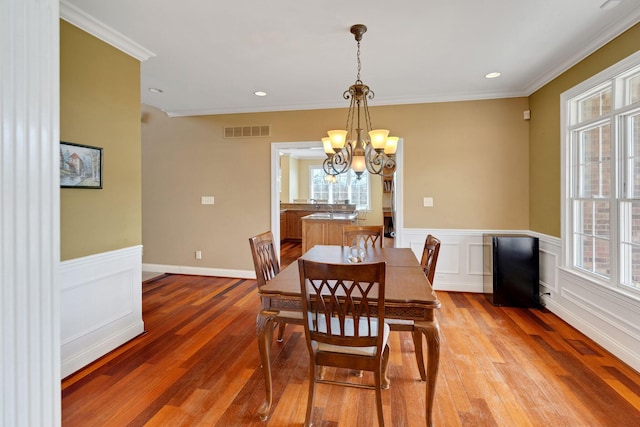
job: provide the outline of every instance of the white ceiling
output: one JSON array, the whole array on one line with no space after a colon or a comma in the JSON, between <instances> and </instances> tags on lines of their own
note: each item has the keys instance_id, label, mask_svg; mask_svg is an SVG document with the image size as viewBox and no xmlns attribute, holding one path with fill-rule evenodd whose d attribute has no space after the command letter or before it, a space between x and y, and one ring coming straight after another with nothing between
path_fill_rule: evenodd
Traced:
<instances>
[{"instance_id":1,"label":"white ceiling","mask_svg":"<svg viewBox=\"0 0 640 427\"><path fill-rule=\"evenodd\" d=\"M614 8L602 9L603 0L273 0L268 1L252 0L61 0L61 16L95 35L114 31L118 40L139 45L144 60L141 66L141 95L143 103L159 108L171 116L347 107L342 94L356 79L356 43L349 31L351 25L361 23L369 28L361 43L362 79L376 94L369 106L524 96L528 95L640 20L640 0L623 0ZM495 70L503 73L498 79L485 79L484 75ZM259 98L252 93L258 90L266 91L269 96ZM148 88L161 88L163 93L151 93Z\"/></svg>"}]
</instances>

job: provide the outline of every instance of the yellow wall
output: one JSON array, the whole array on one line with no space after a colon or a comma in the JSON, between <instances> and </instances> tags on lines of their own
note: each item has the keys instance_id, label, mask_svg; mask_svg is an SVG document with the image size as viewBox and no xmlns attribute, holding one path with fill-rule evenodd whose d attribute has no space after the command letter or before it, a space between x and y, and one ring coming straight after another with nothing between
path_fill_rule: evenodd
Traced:
<instances>
[{"instance_id":1,"label":"yellow wall","mask_svg":"<svg viewBox=\"0 0 640 427\"><path fill-rule=\"evenodd\" d=\"M396 134L403 137L404 147L402 172L403 176L404 228L490 229L509 229L520 230L528 228L528 121L523 120L523 111L529 109L526 97L494 100L424 104L387 107L377 111L376 119L382 110L385 114L385 124ZM423 208L423 197L434 197L434 208Z\"/></svg>"},{"instance_id":2,"label":"yellow wall","mask_svg":"<svg viewBox=\"0 0 640 427\"><path fill-rule=\"evenodd\" d=\"M530 229L545 234L560 237L561 231L561 179L561 163L560 97L562 93L628 56L640 49L640 23L635 26L540 89L530 96L531 119L530 128L530 165L531 171L530 182Z\"/></svg>"},{"instance_id":3,"label":"yellow wall","mask_svg":"<svg viewBox=\"0 0 640 427\"><path fill-rule=\"evenodd\" d=\"M61 259L65 260L141 244L141 170L140 95L140 65L138 61L61 19L60 24L60 124L61 140L103 148L103 189L61 189Z\"/></svg>"},{"instance_id":4,"label":"yellow wall","mask_svg":"<svg viewBox=\"0 0 640 427\"><path fill-rule=\"evenodd\" d=\"M336 109L170 118L155 108L143 106L146 119L142 126L143 174L143 238L145 263L251 270L252 264L247 238L270 228L270 166L271 142L294 142L318 140L329 129L343 126L346 109ZM503 229L528 230L529 195L528 142L529 123L522 118L522 112L529 108L526 97L497 100L371 107L371 116L376 126L392 129L393 134L404 137L404 227L415 228ZM272 136L267 138L223 139L223 127L271 123ZM215 205L200 205L202 195L215 196ZM434 197L434 208L421 207L424 196ZM194 250L202 250L203 260L195 260Z\"/></svg>"}]
</instances>

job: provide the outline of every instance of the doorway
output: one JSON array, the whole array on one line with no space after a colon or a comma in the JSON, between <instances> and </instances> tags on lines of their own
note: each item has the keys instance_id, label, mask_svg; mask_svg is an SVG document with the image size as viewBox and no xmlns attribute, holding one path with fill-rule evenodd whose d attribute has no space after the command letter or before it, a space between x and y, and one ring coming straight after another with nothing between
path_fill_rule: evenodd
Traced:
<instances>
[{"instance_id":1,"label":"doorway","mask_svg":"<svg viewBox=\"0 0 640 427\"><path fill-rule=\"evenodd\" d=\"M280 254L280 184L279 177L281 176L280 161L281 154L292 149L321 149L322 145L320 141L309 141L305 142L275 142L271 143L271 230L273 234L277 251ZM396 154L396 167L393 204L394 208L393 223L395 234L395 246L399 247L403 225L402 206L403 208L402 195L403 195L402 186L403 171L402 164L403 140L399 139Z\"/></svg>"}]
</instances>

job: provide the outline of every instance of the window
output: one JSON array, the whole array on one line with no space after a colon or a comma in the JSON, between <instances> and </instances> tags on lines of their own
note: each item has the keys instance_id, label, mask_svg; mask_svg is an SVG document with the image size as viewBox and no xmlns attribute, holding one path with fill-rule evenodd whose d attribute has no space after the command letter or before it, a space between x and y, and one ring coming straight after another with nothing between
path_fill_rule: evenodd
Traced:
<instances>
[{"instance_id":1,"label":"window","mask_svg":"<svg viewBox=\"0 0 640 427\"><path fill-rule=\"evenodd\" d=\"M357 210L368 210L370 206L369 199L370 192L369 181L369 174L365 172L358 181L355 173L352 169L345 173L337 176L337 182L333 183L326 182L326 174L321 166L310 166L310 194L312 199L319 200L326 200L330 203L343 203L346 199L351 204L355 204Z\"/></svg>"},{"instance_id":2,"label":"window","mask_svg":"<svg viewBox=\"0 0 640 427\"><path fill-rule=\"evenodd\" d=\"M611 286L619 284L628 289L640 290L640 55L635 55L563 94L563 125L566 131L563 141L566 162L564 166L565 194L565 240L568 246L566 264L569 268L590 275L599 282Z\"/></svg>"}]
</instances>

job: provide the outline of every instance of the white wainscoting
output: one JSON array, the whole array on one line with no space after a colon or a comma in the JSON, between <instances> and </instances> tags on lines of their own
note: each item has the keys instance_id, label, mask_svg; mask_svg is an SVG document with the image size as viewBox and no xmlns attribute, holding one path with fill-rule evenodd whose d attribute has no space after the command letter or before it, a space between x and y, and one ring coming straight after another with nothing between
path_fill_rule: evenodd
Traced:
<instances>
[{"instance_id":1,"label":"white wainscoting","mask_svg":"<svg viewBox=\"0 0 640 427\"><path fill-rule=\"evenodd\" d=\"M483 248L482 237L484 233L501 234L513 234L524 233L539 238L540 262L540 292L550 294L541 296L541 301L546 308L583 333L637 371L640 371L640 296L620 289L608 288L561 268L562 256L562 242L559 238L524 230L460 230L438 229L404 229L401 235L402 241L396 242L397 247L411 247L416 255L420 257L427 234L431 233L440 239L442 243L437 264L434 286L435 290L483 292Z\"/></svg>"},{"instance_id":2,"label":"white wainscoting","mask_svg":"<svg viewBox=\"0 0 640 427\"><path fill-rule=\"evenodd\" d=\"M401 240L395 243L397 247L408 247L412 249L418 259L420 259L427 234L432 234L441 240L441 244L434 282L435 290L470 292L482 293L483 289L484 264L483 259L483 233L496 233L511 234L526 233L526 231L439 229L404 229L401 234Z\"/></svg>"},{"instance_id":3,"label":"white wainscoting","mask_svg":"<svg viewBox=\"0 0 640 427\"><path fill-rule=\"evenodd\" d=\"M144 332L144 324L142 318L141 271L142 245L61 262L60 266L61 342L61 376L65 377L133 338Z\"/></svg>"}]
</instances>

